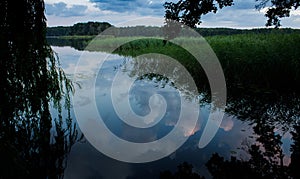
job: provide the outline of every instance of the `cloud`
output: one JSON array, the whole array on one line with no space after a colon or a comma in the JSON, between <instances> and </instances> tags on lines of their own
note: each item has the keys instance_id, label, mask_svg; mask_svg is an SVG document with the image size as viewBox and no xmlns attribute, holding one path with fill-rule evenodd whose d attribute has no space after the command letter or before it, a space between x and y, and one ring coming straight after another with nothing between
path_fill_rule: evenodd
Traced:
<instances>
[{"instance_id":1,"label":"cloud","mask_svg":"<svg viewBox=\"0 0 300 179\"><path fill-rule=\"evenodd\" d=\"M234 4L231 8L242 10L243 9L254 9L256 4L258 3L254 1L256 0L235 0L234 3Z\"/></svg>"},{"instance_id":2,"label":"cloud","mask_svg":"<svg viewBox=\"0 0 300 179\"><path fill-rule=\"evenodd\" d=\"M264 27L266 20L263 13L261 13L253 9L233 9L227 8L221 10L215 14L211 13L202 17L202 22L201 26L214 27L222 27L241 28L262 27Z\"/></svg>"},{"instance_id":3,"label":"cloud","mask_svg":"<svg viewBox=\"0 0 300 179\"><path fill-rule=\"evenodd\" d=\"M164 12L163 6L164 0L90 0L91 1L89 2L96 3L96 6L102 10L106 10L114 12L123 13L132 13L142 15L159 15L163 16Z\"/></svg>"},{"instance_id":4,"label":"cloud","mask_svg":"<svg viewBox=\"0 0 300 179\"><path fill-rule=\"evenodd\" d=\"M48 4L46 2L46 13L47 15L51 15L65 17L80 16L84 15L87 9L87 6L83 5L72 5L70 8L66 3L62 2L58 2L60 3Z\"/></svg>"},{"instance_id":5,"label":"cloud","mask_svg":"<svg viewBox=\"0 0 300 179\"><path fill-rule=\"evenodd\" d=\"M72 25L78 22L95 21L105 21L118 26L118 24L135 19L145 17L157 17L163 20L164 16L164 10L163 6L164 2L169 1L177 2L179 0L58 0L45 0L46 4L46 13L49 26L68 25ZM252 28L265 27L266 19L263 9L259 11L254 8L259 3L254 0L234 0L234 5L230 7L226 7L218 11L216 14L210 13L202 17L202 23L199 27L219 27L242 28ZM282 19L282 23L283 27L287 27L300 28L300 11L291 11L291 17ZM145 21L143 25L162 25L158 24L149 23Z\"/></svg>"},{"instance_id":6,"label":"cloud","mask_svg":"<svg viewBox=\"0 0 300 179\"><path fill-rule=\"evenodd\" d=\"M212 13L207 14L202 17L203 24L200 26L207 27L220 27L243 28L260 27L264 27L266 20L263 12L260 12L254 8L259 3L254 0L235 0L233 6L229 7L219 10L216 14ZM163 3L167 1L165 0L90 0L91 3L95 3L99 9L114 12L119 14L130 15L128 14L139 16L149 16L162 17L163 19L164 13ZM167 0L168 1L178 2L176 0Z\"/></svg>"},{"instance_id":7,"label":"cloud","mask_svg":"<svg viewBox=\"0 0 300 179\"><path fill-rule=\"evenodd\" d=\"M233 129L234 125L234 122L231 116L225 116L223 119L221 124L220 127L221 128L225 131L227 132Z\"/></svg>"},{"instance_id":8,"label":"cloud","mask_svg":"<svg viewBox=\"0 0 300 179\"><path fill-rule=\"evenodd\" d=\"M266 20L263 13L255 9L255 5L258 3L254 1L256 0L235 0L233 6L222 8L224 9L219 9L217 13L210 13L202 17L202 22L201 26L206 27L220 27L241 28L263 27L265 26Z\"/></svg>"}]
</instances>

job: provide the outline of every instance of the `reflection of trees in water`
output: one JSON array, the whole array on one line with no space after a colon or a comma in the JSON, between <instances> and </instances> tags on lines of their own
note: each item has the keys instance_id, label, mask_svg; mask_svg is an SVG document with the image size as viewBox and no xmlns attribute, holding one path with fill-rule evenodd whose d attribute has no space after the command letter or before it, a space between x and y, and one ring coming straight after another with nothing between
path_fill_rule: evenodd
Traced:
<instances>
[{"instance_id":1,"label":"reflection of trees in water","mask_svg":"<svg viewBox=\"0 0 300 179\"><path fill-rule=\"evenodd\" d=\"M251 157L249 161L241 161L234 158L230 161L225 161L216 155L212 157L208 164L211 168L211 170L216 170L213 165L224 172L229 173L221 166L226 164L233 165L239 162L245 167L238 171L246 171L241 173L246 176L269 178L286 178L289 176L297 178L295 174L292 166L299 166L299 163L295 157L295 156L299 157L299 136L296 135L299 131L300 107L300 100L298 94L288 93L290 94L278 94L270 93L266 94L256 93L248 93L244 91L240 92L236 91L229 98L229 102L227 112L237 117L241 120L250 121L253 125L254 132L257 136L256 143L249 146L247 150ZM284 155L282 147L282 137L286 132L291 132L294 143L291 147L292 154L291 159L292 163L288 166L284 166L284 160L283 162Z\"/></svg>"},{"instance_id":2,"label":"reflection of trees in water","mask_svg":"<svg viewBox=\"0 0 300 179\"><path fill-rule=\"evenodd\" d=\"M233 156L228 162L218 154L212 155L206 166L214 178L286 178L290 177L297 178L298 176L296 168L299 167L299 151L299 135L300 129L297 121L300 119L300 99L298 94L294 92L287 93L274 91L263 92L265 90L237 88L230 86L237 86L228 82L230 87L226 112L236 117L240 120L250 122L255 133L254 135L248 137L256 139L254 143L249 143L242 147L249 155L249 160L245 160ZM191 99L199 95L197 91L190 90L187 71L179 68L182 65L167 60L167 56L149 54L127 61L121 66L121 70L127 71L130 77L138 77L139 80L150 80L159 84L162 89L167 85L175 87ZM197 178L201 177L193 173L190 165L184 163L180 165L177 172L173 174L168 171L162 172L160 178L177 178L182 175ZM294 143L291 147L291 163L284 165L283 157L286 157L282 148L282 138L284 134L291 132ZM198 84L198 89L202 90L204 99L199 102L207 104L210 99L209 91L207 91L204 83L203 88Z\"/></svg>"},{"instance_id":3,"label":"reflection of trees in water","mask_svg":"<svg viewBox=\"0 0 300 179\"><path fill-rule=\"evenodd\" d=\"M250 159L246 161L233 156L228 162L222 157L215 153L207 163L206 166L214 178L251 178L255 177L262 178L283 178L292 177L297 178L298 176L296 168L299 167L299 151L299 129L298 121L300 118L300 99L298 93L292 93L264 92L260 91L229 88L228 102L226 110L227 113L237 117L240 120L249 122L253 127L256 142L243 147L249 155ZM174 86L186 95L192 98L199 95L197 91L190 91L188 85L186 71L178 68L178 64L164 61L163 56L155 57L152 54L152 58L146 57L133 59L129 65L124 65L122 70L129 71L130 77L138 76L140 80L149 80L163 84L159 87L164 87L166 84ZM289 166L285 166L283 160L285 156L282 146L282 138L284 134L289 132L292 133L294 143L291 147L291 162ZM167 171L161 173L161 178L175 178L181 175L200 178L191 172L192 167L186 167L187 170L179 170L174 174ZM204 98L201 102L208 103L210 96L206 90L204 90Z\"/></svg>"},{"instance_id":4,"label":"reflection of trees in water","mask_svg":"<svg viewBox=\"0 0 300 179\"><path fill-rule=\"evenodd\" d=\"M211 101L211 97L209 89L207 89L207 79L200 79L203 83L197 86L197 82L193 82L194 78L190 75L185 66L172 58L162 54L154 54L150 53L148 54L133 58L125 58L122 64L114 68L127 73L130 78L136 78L136 80L149 81L156 84L156 88L165 88L166 86L171 87L177 90L183 98L190 101L199 102L199 106L205 106Z\"/></svg>"},{"instance_id":5,"label":"reflection of trees in water","mask_svg":"<svg viewBox=\"0 0 300 179\"><path fill-rule=\"evenodd\" d=\"M297 93L291 93L265 92L241 89L239 90L230 88L229 91L228 102L226 110L228 114L235 116L240 120L249 122L253 127L254 135L248 137L255 138L255 142L249 143L242 147L249 155L251 159L247 160L233 157L228 162L222 157L217 154L212 155L206 166L214 178L283 178L292 177L297 178L298 176L296 168L300 166L299 158L300 154L299 145L299 134L300 130L298 122L300 118L300 99ZM125 62L122 66L122 70L127 71L130 77L139 77L138 80L149 80L159 83L161 88L164 88L166 84L175 87L186 95L192 98L199 95L197 91L190 91L188 85L186 71L179 69L178 64L169 61L165 61L164 56L155 57L151 54L150 57L143 56L139 58L135 58L131 61ZM200 178L196 174L192 172L192 167L185 163L180 165L177 172L173 174L168 171L162 172L160 178L177 178L182 175L191 177ZM285 155L282 146L282 138L284 134L290 132L294 143L291 147L291 163L284 165L284 159ZM203 95L205 99L199 102L208 102L210 95Z\"/></svg>"},{"instance_id":6,"label":"reflection of trees in water","mask_svg":"<svg viewBox=\"0 0 300 179\"><path fill-rule=\"evenodd\" d=\"M227 112L241 120L250 122L252 124L254 133L250 138L255 138L255 142L243 144L240 145L247 145L242 147L249 155L249 159L246 160L233 155L230 160L226 160L217 153L213 154L206 164L206 166L213 178L220 178L224 179L237 178L267 178L271 179L278 178L299 178L300 176L299 170L300 164L300 109L300 100L297 94L270 94L253 93L242 91L235 91L229 96ZM182 175L197 178L201 177L192 172L192 165L184 163L178 166L178 170L173 174L169 171L160 172L160 178L178 178ZM289 156L285 156L282 146L282 137L287 131L291 133L293 143L290 147L291 154L289 163L284 164L283 158ZM179 169L185 166L185 170Z\"/></svg>"},{"instance_id":7,"label":"reflection of trees in water","mask_svg":"<svg viewBox=\"0 0 300 179\"><path fill-rule=\"evenodd\" d=\"M93 38L82 38L84 39L79 38L75 39L77 38L71 39L73 38L67 39L53 37L49 38L51 37L47 38L47 41L50 45L55 46L63 47L64 46L69 46L75 48L77 50L84 50L89 43L92 39Z\"/></svg>"},{"instance_id":8,"label":"reflection of trees in water","mask_svg":"<svg viewBox=\"0 0 300 179\"><path fill-rule=\"evenodd\" d=\"M123 65L122 68L124 71L128 71L128 75L131 77L137 77L138 80L149 80L159 84L159 88L163 88L167 85L171 86L179 90L185 98L193 99L199 95L195 83L189 73L184 67L183 65L167 56L158 54L150 54L146 55L134 58Z\"/></svg>"},{"instance_id":9,"label":"reflection of trees in water","mask_svg":"<svg viewBox=\"0 0 300 179\"><path fill-rule=\"evenodd\" d=\"M164 171L160 173L160 178L163 179L201 179L205 178L200 176L196 173L192 171L193 167L192 165L185 162L177 166L177 171L173 174L169 171Z\"/></svg>"},{"instance_id":10,"label":"reflection of trees in water","mask_svg":"<svg viewBox=\"0 0 300 179\"><path fill-rule=\"evenodd\" d=\"M45 31L46 25L44 13L44 2L41 0L20 1L17 3L7 0L2 0L0 4L0 79L1 88L0 89L0 151L1 155L0 164L0 178L62 178L65 166L66 156L77 137L76 127L70 117L70 97L69 95L72 90L72 85L58 66L57 58L53 54L51 48L47 45L45 37ZM57 110L57 116L51 116L50 111L50 105L53 105ZM64 118L62 112L65 106L68 115Z\"/></svg>"},{"instance_id":11,"label":"reflection of trees in water","mask_svg":"<svg viewBox=\"0 0 300 179\"><path fill-rule=\"evenodd\" d=\"M292 133L294 144L292 144L291 149L292 154L291 155L291 162L289 166L289 170L294 178L300 178L300 174L299 170L300 164L300 125L298 121L298 125L295 125L294 127L294 131Z\"/></svg>"},{"instance_id":12,"label":"reflection of trees in water","mask_svg":"<svg viewBox=\"0 0 300 179\"><path fill-rule=\"evenodd\" d=\"M300 121L300 100L297 94L270 94L253 93L242 91L235 91L229 96L227 113L234 115L241 120L250 122L252 124L254 133L250 138L255 138L255 142L241 145L247 145L242 147L249 155L249 160L242 159L235 156L232 156L230 160L226 160L217 153L213 154L206 164L206 167L214 178L287 178L299 178L300 156ZM291 139L294 143L290 146L290 150L292 153L290 157L290 163L284 164L283 158L286 157L282 147L282 136L289 131L292 137ZM170 172L163 172L160 178L176 178L177 174L170 175Z\"/></svg>"},{"instance_id":13,"label":"reflection of trees in water","mask_svg":"<svg viewBox=\"0 0 300 179\"><path fill-rule=\"evenodd\" d=\"M244 147L250 158L248 161L233 157L227 161L222 157L215 153L207 163L207 167L211 173L216 178L286 178L290 177L299 178L299 172L297 172L300 162L300 139L299 134L300 130L298 122L300 117L300 102L299 95L292 92L288 93L274 91L257 89L249 90L244 88L237 90L238 85L227 81L229 96L228 95L227 113L238 117L239 120L248 121L252 124L256 142ZM166 62L161 62L162 55L160 58L138 58L133 60L131 65L121 67L128 72L131 77L138 76L140 80L150 80L158 83L163 87L167 84L173 86L184 92L186 96L194 97L198 95L198 92L190 91L186 79L187 77L182 70L175 70L174 64ZM282 148L282 138L284 133L291 133L294 144L290 147L291 153L291 162L287 167L283 163L283 159L285 155ZM202 89L198 79L197 84L198 89L203 90L203 100L199 102L209 102L210 96L206 85ZM163 176L175 177L177 174L167 173ZM249 75L250 81L254 80ZM246 80L241 84L247 84ZM186 171L190 171L189 167Z\"/></svg>"},{"instance_id":14,"label":"reflection of trees in water","mask_svg":"<svg viewBox=\"0 0 300 179\"><path fill-rule=\"evenodd\" d=\"M251 158L247 161L240 160L235 157L231 157L231 160L225 161L223 157L221 157L217 154L214 154L206 164L208 169L214 178L280 178L299 178L299 174L298 170L300 165L299 158L299 131L299 126L295 126L295 132L293 133L293 137L294 143L291 147L291 151L293 152L291 156L291 163L287 166L283 165L283 161L282 160L284 156L282 152L281 145L282 144L280 140L282 136L275 134L272 127L268 126L261 127L255 127L256 132L262 135L256 140L262 145L255 144L251 145L248 150Z\"/></svg>"},{"instance_id":15,"label":"reflection of trees in water","mask_svg":"<svg viewBox=\"0 0 300 179\"><path fill-rule=\"evenodd\" d=\"M278 92L267 93L255 92L248 90L248 92L245 90L237 90L229 89L228 103L227 106L227 112L238 117L242 120L250 121L254 123L259 123L263 122L269 125L274 126L277 128L281 128L283 131L287 131L300 117L300 103L299 94L291 92L287 93L276 93Z\"/></svg>"}]
</instances>

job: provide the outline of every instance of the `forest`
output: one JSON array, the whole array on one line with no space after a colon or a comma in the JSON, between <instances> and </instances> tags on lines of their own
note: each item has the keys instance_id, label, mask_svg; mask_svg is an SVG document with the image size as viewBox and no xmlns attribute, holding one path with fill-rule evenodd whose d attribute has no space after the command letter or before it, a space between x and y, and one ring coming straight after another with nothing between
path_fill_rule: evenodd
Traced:
<instances>
[{"instance_id":1,"label":"forest","mask_svg":"<svg viewBox=\"0 0 300 179\"><path fill-rule=\"evenodd\" d=\"M81 22L83 23L78 23L71 26L67 26L47 27L47 37L60 36L95 36L101 33L106 29L112 27L114 28L114 34L117 34L118 37L139 36L153 37L158 36L164 36L163 27L149 26L141 26L119 27L115 27L111 24L107 22ZM210 36L221 35L249 34L258 34L281 33L289 34L293 33L300 33L300 29L284 28L277 29L271 28L244 29L222 28L198 28L200 27L194 29L204 37Z\"/></svg>"},{"instance_id":2,"label":"forest","mask_svg":"<svg viewBox=\"0 0 300 179\"><path fill-rule=\"evenodd\" d=\"M106 22L89 22L85 23L79 23L75 24L72 26L67 26L49 27L47 29L47 36L63 36L82 35L96 35L100 33L106 29L112 26L110 23Z\"/></svg>"}]
</instances>

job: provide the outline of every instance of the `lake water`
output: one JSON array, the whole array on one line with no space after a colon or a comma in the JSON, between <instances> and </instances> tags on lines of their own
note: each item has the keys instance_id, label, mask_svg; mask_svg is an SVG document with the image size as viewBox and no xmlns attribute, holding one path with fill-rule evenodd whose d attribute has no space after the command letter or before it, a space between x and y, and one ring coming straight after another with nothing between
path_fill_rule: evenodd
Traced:
<instances>
[{"instance_id":1,"label":"lake water","mask_svg":"<svg viewBox=\"0 0 300 179\"><path fill-rule=\"evenodd\" d=\"M257 101L255 97L240 94L235 96L229 96L227 109L221 124L216 134L211 142L205 147L201 149L198 146L199 140L202 134L207 121L210 110L210 103L203 103L198 105L199 111L198 121L195 128L189 128L185 129L184 133L188 140L177 150L171 154L159 160L146 163L138 163L134 164L120 161L108 157L100 152L85 139L75 144L72 149L67 160L67 165L64 178L159 178L160 172L167 170L175 172L179 164L187 162L193 165L193 171L207 178L212 177L205 165L211 157L213 153L217 153L221 156L228 160L233 156L243 160L248 160L252 157L247 150L250 145L257 144L260 133L254 130L254 126L258 124L259 119L263 121L268 125L274 127L273 132L281 136L282 150L284 155L283 162L285 166L289 165L291 160L290 146L293 142L290 128L295 120L299 120L299 99L294 97L291 100L283 98L274 101L270 100ZM115 55L110 55L110 59L104 62L97 74L87 73L76 79L80 86L88 84L80 84L80 78L85 79L89 78L94 75L95 79L95 94L93 94L98 111L106 126L111 130L113 134L125 140L138 143L147 143L165 137L172 129L177 122L181 107L180 104L187 105L196 101L200 98L202 94L188 93L179 90L185 89L184 84L177 86L172 84L168 79L157 76L145 75L141 78L134 59ZM113 99L110 94L114 79L116 75L120 76L120 82L125 82L131 78L134 82L130 89L128 98L130 106L137 115L144 116L151 112L149 101L152 95L158 94L163 97L167 106L161 121L147 121L153 124L153 127L146 129L139 129L131 126L122 121L115 109L112 100L119 100L121 104L127 104L126 101L122 103L123 98ZM58 53L63 69L72 78L76 67L82 69L87 69L96 68L98 62L103 58L109 54L99 52L85 52L93 57L99 57L99 61L95 58L81 66L77 66L78 61L83 52L67 46L63 47L54 46L53 50ZM86 98L82 98L79 104L75 103L74 105L87 105L92 102ZM81 112L80 116L86 116L87 119L92 115L88 110ZM182 93L186 94L185 103L180 103ZM161 103L160 97L153 99L155 103ZM72 118L77 118L73 109ZM114 88L121 89L122 85L120 84ZM97 135L106 135L98 131ZM293 105L288 106L288 104L297 104Z\"/></svg>"}]
</instances>

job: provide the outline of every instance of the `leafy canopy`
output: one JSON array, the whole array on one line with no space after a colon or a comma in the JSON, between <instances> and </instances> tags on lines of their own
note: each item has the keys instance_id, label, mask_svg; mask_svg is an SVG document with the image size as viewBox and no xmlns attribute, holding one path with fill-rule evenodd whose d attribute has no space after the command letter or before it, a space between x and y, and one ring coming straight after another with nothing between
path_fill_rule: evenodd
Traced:
<instances>
[{"instance_id":1,"label":"leafy canopy","mask_svg":"<svg viewBox=\"0 0 300 179\"><path fill-rule=\"evenodd\" d=\"M198 23L198 26L201 22L200 20L202 15L204 15L210 12L212 12L216 13L218 8L217 7L221 9L224 7L233 5L233 0L180 0L176 3L171 2L167 2L164 4L165 12L165 18L171 20L182 22L182 23L191 27L195 27Z\"/></svg>"},{"instance_id":2,"label":"leafy canopy","mask_svg":"<svg viewBox=\"0 0 300 179\"><path fill-rule=\"evenodd\" d=\"M268 8L268 9L265 15L268 19L266 25L267 26L275 26L276 28L280 26L281 26L280 19L280 18L289 17L290 15L291 10L297 10L300 4L300 0L255 0L260 3L257 6L256 4L256 9Z\"/></svg>"},{"instance_id":3,"label":"leafy canopy","mask_svg":"<svg viewBox=\"0 0 300 179\"><path fill-rule=\"evenodd\" d=\"M172 2L167 2L164 4L165 12L165 18L169 20L174 20L182 23L188 26L193 27L201 23L201 16L206 14L210 12L216 13L218 9L221 9L225 7L234 5L233 0L180 0L176 3ZM267 26L273 26L277 27L281 26L280 22L280 18L286 17L290 17L290 11L298 8L300 4L300 0L254 0L259 3L254 7L257 9L268 8L265 15L268 19L266 25Z\"/></svg>"}]
</instances>

